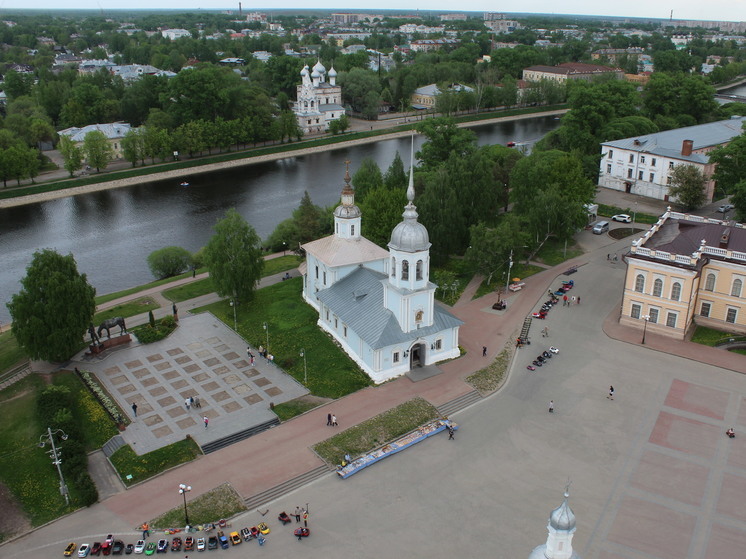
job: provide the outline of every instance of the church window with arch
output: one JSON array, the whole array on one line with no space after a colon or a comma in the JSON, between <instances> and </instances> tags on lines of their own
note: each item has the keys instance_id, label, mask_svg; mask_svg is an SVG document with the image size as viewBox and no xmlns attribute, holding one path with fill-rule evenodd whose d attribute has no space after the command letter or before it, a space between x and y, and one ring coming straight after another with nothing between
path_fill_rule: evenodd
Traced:
<instances>
[{"instance_id":1,"label":"church window with arch","mask_svg":"<svg viewBox=\"0 0 746 559\"><path fill-rule=\"evenodd\" d=\"M409 278L409 264L407 260L403 260L401 266L401 279L404 280L408 280Z\"/></svg>"},{"instance_id":2,"label":"church window with arch","mask_svg":"<svg viewBox=\"0 0 746 559\"><path fill-rule=\"evenodd\" d=\"M416 280L419 280L418 281L423 279L423 268L424 264L422 260L418 260L416 264Z\"/></svg>"}]
</instances>

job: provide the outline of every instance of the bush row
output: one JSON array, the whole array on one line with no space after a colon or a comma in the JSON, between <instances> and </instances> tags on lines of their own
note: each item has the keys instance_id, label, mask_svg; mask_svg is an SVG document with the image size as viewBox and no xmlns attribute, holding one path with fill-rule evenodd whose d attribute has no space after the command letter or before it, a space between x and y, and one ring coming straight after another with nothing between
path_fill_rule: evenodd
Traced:
<instances>
[{"instance_id":1,"label":"bush row","mask_svg":"<svg viewBox=\"0 0 746 559\"><path fill-rule=\"evenodd\" d=\"M76 366L75 371L89 390L99 402L115 422L120 423L124 422L123 414L117 405L108 394L98 383L98 381L94 375L87 371L80 371Z\"/></svg>"},{"instance_id":2,"label":"bush row","mask_svg":"<svg viewBox=\"0 0 746 559\"><path fill-rule=\"evenodd\" d=\"M174 331L177 325L173 315L167 315L158 321L152 320L156 324L149 324L136 327L130 331L134 333L140 343L145 344L153 343L164 339Z\"/></svg>"}]
</instances>

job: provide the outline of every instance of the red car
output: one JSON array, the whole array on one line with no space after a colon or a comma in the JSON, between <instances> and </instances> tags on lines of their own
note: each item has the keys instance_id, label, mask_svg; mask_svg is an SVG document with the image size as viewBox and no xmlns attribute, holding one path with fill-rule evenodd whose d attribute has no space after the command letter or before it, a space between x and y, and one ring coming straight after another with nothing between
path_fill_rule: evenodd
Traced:
<instances>
[{"instance_id":1,"label":"red car","mask_svg":"<svg viewBox=\"0 0 746 559\"><path fill-rule=\"evenodd\" d=\"M91 549L90 555L97 556L99 556L101 552L102 548L102 546L101 542L94 542Z\"/></svg>"},{"instance_id":2,"label":"red car","mask_svg":"<svg viewBox=\"0 0 746 559\"><path fill-rule=\"evenodd\" d=\"M172 539L171 550L172 552L176 552L181 551L182 545L182 541L180 537L175 537Z\"/></svg>"},{"instance_id":3,"label":"red car","mask_svg":"<svg viewBox=\"0 0 746 559\"><path fill-rule=\"evenodd\" d=\"M189 536L185 538L184 543L184 551L192 551L194 548L194 538L190 536Z\"/></svg>"}]
</instances>

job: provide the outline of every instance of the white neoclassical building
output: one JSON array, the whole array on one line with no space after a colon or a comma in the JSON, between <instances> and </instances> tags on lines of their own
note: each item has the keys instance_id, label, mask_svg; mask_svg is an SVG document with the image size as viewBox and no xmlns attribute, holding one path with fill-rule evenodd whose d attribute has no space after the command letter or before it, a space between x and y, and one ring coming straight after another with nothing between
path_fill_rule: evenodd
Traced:
<instances>
[{"instance_id":1,"label":"white neoclassical building","mask_svg":"<svg viewBox=\"0 0 746 559\"><path fill-rule=\"evenodd\" d=\"M334 211L334 234L303 245L306 255L303 290L304 299L319 312L318 325L330 334L353 360L377 383L403 375L415 367L429 365L459 356L458 337L462 321L434 302L434 295L437 286L429 281L430 261L428 231L419 221L414 201L413 175L411 169L407 193L408 201L401 221L393 231L386 251L361 235L361 211L355 204L348 168L340 204Z\"/></svg>"},{"instance_id":2,"label":"white neoclassical building","mask_svg":"<svg viewBox=\"0 0 746 559\"><path fill-rule=\"evenodd\" d=\"M345 112L342 102L342 93L341 86L336 85L337 73L333 67L328 72L319 60L310 71L307 64L301 71L302 82L297 87L297 101L292 108L298 119L298 124L305 134L325 132L329 128L329 123L340 118Z\"/></svg>"}]
</instances>

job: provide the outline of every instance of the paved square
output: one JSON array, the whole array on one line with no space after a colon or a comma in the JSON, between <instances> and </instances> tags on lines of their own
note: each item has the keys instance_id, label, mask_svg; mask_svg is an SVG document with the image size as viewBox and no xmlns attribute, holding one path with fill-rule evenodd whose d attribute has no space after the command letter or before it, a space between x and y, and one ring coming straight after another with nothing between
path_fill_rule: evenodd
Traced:
<instances>
[{"instance_id":1,"label":"paved square","mask_svg":"<svg viewBox=\"0 0 746 559\"><path fill-rule=\"evenodd\" d=\"M123 409L134 420L122 435L139 455L183 439L187 433L203 444L273 419L275 415L269 408L270 402L278 404L309 393L304 387L274 365L263 360L252 367L242 356L246 350L246 342L209 313L181 318L179 327L169 338L153 344L143 345L132 344L128 347L108 352L101 359L78 364L81 368L92 370ZM199 398L201 407L187 410L183 400L189 397ZM131 403L138 403L138 417L132 417ZM205 430L202 415L210 418L209 428ZM203 336L204 331L211 333L209 339Z\"/></svg>"}]
</instances>

